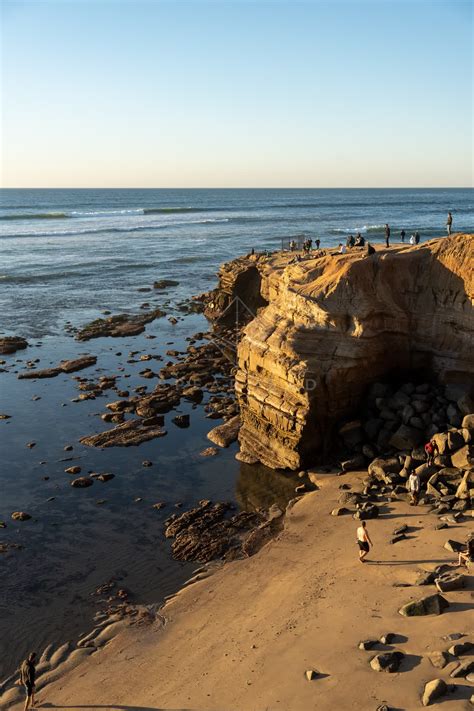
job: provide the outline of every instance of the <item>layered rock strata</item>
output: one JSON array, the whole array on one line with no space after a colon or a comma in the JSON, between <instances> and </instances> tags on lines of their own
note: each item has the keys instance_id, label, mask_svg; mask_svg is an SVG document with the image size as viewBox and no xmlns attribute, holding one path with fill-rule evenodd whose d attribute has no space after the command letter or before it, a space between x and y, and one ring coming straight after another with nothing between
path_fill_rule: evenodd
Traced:
<instances>
[{"instance_id":1,"label":"layered rock strata","mask_svg":"<svg viewBox=\"0 0 474 711\"><path fill-rule=\"evenodd\" d=\"M212 294L205 314L215 319L228 318L230 304L237 298L245 303L247 288L255 316L244 329L238 348L236 387L241 413L240 445L244 455L256 459L273 468L299 468L312 460L330 444L334 423L356 413L369 384L395 371L422 372L425 378L471 387L474 370L472 351L474 329L473 298L474 235L456 235L450 238L434 240L422 245L381 250L368 258L364 250L342 254L327 252L296 262L287 254L241 258L225 266L220 274L221 288Z\"/></svg>"}]
</instances>

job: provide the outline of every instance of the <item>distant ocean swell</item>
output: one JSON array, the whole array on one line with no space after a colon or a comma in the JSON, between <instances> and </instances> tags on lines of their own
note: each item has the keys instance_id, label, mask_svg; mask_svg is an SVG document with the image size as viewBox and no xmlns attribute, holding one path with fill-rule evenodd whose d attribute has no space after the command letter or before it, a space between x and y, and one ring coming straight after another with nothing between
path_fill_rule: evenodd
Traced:
<instances>
[{"instance_id":1,"label":"distant ocean swell","mask_svg":"<svg viewBox=\"0 0 474 711\"><path fill-rule=\"evenodd\" d=\"M0 274L0 284L32 284L58 281L78 277L82 279L96 274L99 263L91 263L88 267L82 264L81 268L64 270L55 272L24 274ZM132 264L114 265L107 264L107 273L112 276L116 274L145 271L150 269L150 263L130 263Z\"/></svg>"},{"instance_id":2,"label":"distant ocean swell","mask_svg":"<svg viewBox=\"0 0 474 711\"><path fill-rule=\"evenodd\" d=\"M47 211L43 212L16 212L9 214L0 215L0 221L25 220L39 220L72 219L143 215L165 215L216 212L230 212L241 211L241 207L231 206L204 206L183 206L133 208L98 210ZM342 201L337 204L322 202L272 204L256 206L245 206L245 212L274 210L323 209L336 206L339 211L348 208L354 207L358 209L373 207L370 203L346 201ZM391 201L386 204L387 218L389 220L390 210L398 207L406 207L406 203ZM472 204L457 208L457 213L466 213L472 211ZM432 208L432 201L421 201L416 204L417 210L424 206ZM253 216L241 219L254 220ZM10 209L5 205L2 209Z\"/></svg>"},{"instance_id":3,"label":"distant ocean swell","mask_svg":"<svg viewBox=\"0 0 474 711\"><path fill-rule=\"evenodd\" d=\"M113 226L89 227L77 230L56 230L44 231L32 230L25 232L6 234L0 234L0 238L20 238L43 237L65 237L86 234L113 233L125 233L159 229L163 229L188 225L209 224L224 223L228 222L229 218L215 219L189 220L173 223L154 223L130 226Z\"/></svg>"}]
</instances>

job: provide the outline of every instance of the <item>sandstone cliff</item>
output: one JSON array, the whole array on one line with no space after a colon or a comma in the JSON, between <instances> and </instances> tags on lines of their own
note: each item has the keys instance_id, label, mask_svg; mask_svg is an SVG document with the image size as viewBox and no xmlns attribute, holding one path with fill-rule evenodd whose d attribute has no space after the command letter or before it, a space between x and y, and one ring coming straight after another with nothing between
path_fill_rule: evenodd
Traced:
<instances>
[{"instance_id":1,"label":"sandstone cliff","mask_svg":"<svg viewBox=\"0 0 474 711\"><path fill-rule=\"evenodd\" d=\"M241 412L240 444L243 458L256 459L271 467L296 469L311 461L328 444L334 423L356 412L367 385L396 370L421 371L428 377L449 383L472 383L474 334L473 296L474 235L457 235L413 247L383 249L368 258L363 250L341 255L330 251L294 264L288 254L242 258L222 267L219 288L211 296L206 315L228 322L234 312L229 306L237 296L255 316L246 326L238 348L236 386Z\"/></svg>"}]
</instances>

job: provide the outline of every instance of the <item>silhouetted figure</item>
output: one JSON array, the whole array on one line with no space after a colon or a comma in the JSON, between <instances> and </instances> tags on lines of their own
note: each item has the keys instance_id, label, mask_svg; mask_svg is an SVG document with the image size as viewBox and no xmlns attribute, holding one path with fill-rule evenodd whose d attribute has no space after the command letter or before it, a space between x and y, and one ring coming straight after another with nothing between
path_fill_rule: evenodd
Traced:
<instances>
[{"instance_id":1,"label":"silhouetted figure","mask_svg":"<svg viewBox=\"0 0 474 711\"><path fill-rule=\"evenodd\" d=\"M405 242L405 238L406 234L405 230L402 229L400 235L402 244L403 243Z\"/></svg>"},{"instance_id":2,"label":"silhouetted figure","mask_svg":"<svg viewBox=\"0 0 474 711\"><path fill-rule=\"evenodd\" d=\"M390 239L390 228L388 224L386 222L385 227L385 240L387 249L389 247L390 247L389 241Z\"/></svg>"},{"instance_id":3,"label":"silhouetted figure","mask_svg":"<svg viewBox=\"0 0 474 711\"><path fill-rule=\"evenodd\" d=\"M420 240L420 235L418 231L416 231L414 236L415 238L415 244L419 244Z\"/></svg>"},{"instance_id":4,"label":"silhouetted figure","mask_svg":"<svg viewBox=\"0 0 474 711\"><path fill-rule=\"evenodd\" d=\"M447 228L447 233L449 237L451 235L452 227L453 220L451 212L448 212L448 215L446 224Z\"/></svg>"},{"instance_id":5,"label":"silhouetted figure","mask_svg":"<svg viewBox=\"0 0 474 711\"><path fill-rule=\"evenodd\" d=\"M368 241L367 246L367 256L371 256L371 255L375 254L375 249Z\"/></svg>"},{"instance_id":6,"label":"silhouetted figure","mask_svg":"<svg viewBox=\"0 0 474 711\"><path fill-rule=\"evenodd\" d=\"M320 245L320 239L316 239L315 242L316 246L316 250L317 248L319 251Z\"/></svg>"},{"instance_id":7,"label":"silhouetted figure","mask_svg":"<svg viewBox=\"0 0 474 711\"><path fill-rule=\"evenodd\" d=\"M25 711L30 707L35 707L35 701L34 697L35 691L36 667L35 661L36 659L36 652L31 652L27 659L23 661L20 667L20 683L24 686L26 695L24 710Z\"/></svg>"}]
</instances>

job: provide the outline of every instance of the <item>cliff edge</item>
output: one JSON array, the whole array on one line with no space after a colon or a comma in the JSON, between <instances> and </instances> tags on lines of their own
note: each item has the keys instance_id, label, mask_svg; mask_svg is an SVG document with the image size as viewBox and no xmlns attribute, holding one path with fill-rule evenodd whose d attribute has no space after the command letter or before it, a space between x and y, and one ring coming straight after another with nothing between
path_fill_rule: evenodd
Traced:
<instances>
[{"instance_id":1,"label":"cliff edge","mask_svg":"<svg viewBox=\"0 0 474 711\"><path fill-rule=\"evenodd\" d=\"M370 257L363 250L342 254L326 250L295 263L293 254L279 253L270 256L254 255L224 265L220 274L220 285L208 301L207 316L229 322L234 312L231 304L240 303L240 313L251 319L243 331L237 353L236 389L241 411L240 445L242 459L260 461L270 467L296 469L313 460L329 443L335 423L355 413L369 384L396 371L422 372L424 376L445 383L472 384L474 369L472 350L474 343L474 236L461 234L412 247L404 246L380 249Z\"/></svg>"}]
</instances>

